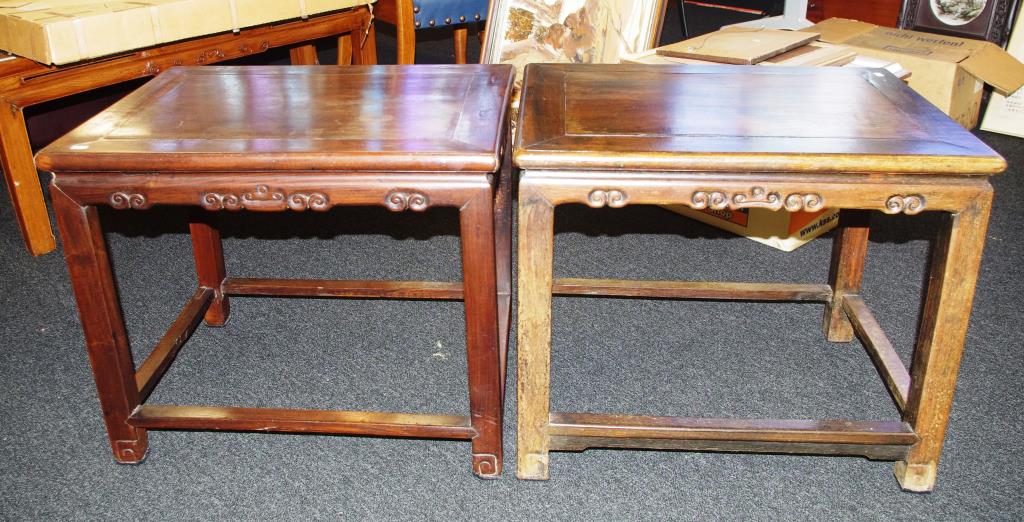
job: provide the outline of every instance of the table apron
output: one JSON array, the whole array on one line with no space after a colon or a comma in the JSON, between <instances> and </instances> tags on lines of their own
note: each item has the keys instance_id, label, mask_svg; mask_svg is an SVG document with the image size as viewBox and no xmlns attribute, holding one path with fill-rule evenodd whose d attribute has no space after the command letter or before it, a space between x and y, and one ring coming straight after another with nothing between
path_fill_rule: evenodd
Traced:
<instances>
[{"instance_id":1,"label":"table apron","mask_svg":"<svg viewBox=\"0 0 1024 522\"><path fill-rule=\"evenodd\" d=\"M199 206L207 210L298 211L325 211L336 205L369 205L384 206L393 211L423 211L430 207L461 207L482 190L492 190L493 176L485 174L376 174L372 173L348 174L301 173L269 174L265 173L219 174L112 174L80 173L66 176L56 173L52 184L81 205L108 205L116 209L145 209L155 205L184 205Z\"/></svg>"},{"instance_id":2,"label":"table apron","mask_svg":"<svg viewBox=\"0 0 1024 522\"><path fill-rule=\"evenodd\" d=\"M816 211L829 208L874 209L890 214L915 214L927 210L958 212L993 191L986 177L853 174L816 175L768 174L653 173L646 174L631 173L627 179L617 172L544 172L538 176L531 176L531 171L524 171L520 183L520 192L539 196L552 205L583 203L595 208L608 207L617 208L632 204L670 205L681 204L699 210L709 209L714 210L758 208L793 211Z\"/></svg>"}]
</instances>

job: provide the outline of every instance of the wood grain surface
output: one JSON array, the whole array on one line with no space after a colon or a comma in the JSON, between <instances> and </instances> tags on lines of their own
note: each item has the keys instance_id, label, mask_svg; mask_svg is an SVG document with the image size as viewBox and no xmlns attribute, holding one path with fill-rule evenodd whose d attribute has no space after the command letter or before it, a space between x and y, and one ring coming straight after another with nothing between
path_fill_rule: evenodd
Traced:
<instances>
[{"instance_id":1,"label":"wood grain surface","mask_svg":"<svg viewBox=\"0 0 1024 522\"><path fill-rule=\"evenodd\" d=\"M498 159L503 137L492 123L503 119L511 66L477 65L420 68L411 66L291 67L182 67L167 72L39 153L37 162L41 169L54 171L99 170L144 170L161 161L162 170L353 170L494 172L500 166Z\"/></svg>"},{"instance_id":2,"label":"wood grain surface","mask_svg":"<svg viewBox=\"0 0 1024 522\"><path fill-rule=\"evenodd\" d=\"M752 67L530 64L527 68L515 161L522 168L551 169L613 169L628 163L632 170L796 172L865 172L975 175L1001 172L1007 164L1000 156L886 71L865 69Z\"/></svg>"}]
</instances>

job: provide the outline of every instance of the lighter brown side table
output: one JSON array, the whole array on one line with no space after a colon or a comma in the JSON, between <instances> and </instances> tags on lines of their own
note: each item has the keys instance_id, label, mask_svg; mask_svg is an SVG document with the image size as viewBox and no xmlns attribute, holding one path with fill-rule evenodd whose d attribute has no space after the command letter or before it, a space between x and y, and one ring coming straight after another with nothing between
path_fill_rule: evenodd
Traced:
<instances>
[{"instance_id":1,"label":"lighter brown side table","mask_svg":"<svg viewBox=\"0 0 1024 522\"><path fill-rule=\"evenodd\" d=\"M39 153L39 167L55 173L50 190L114 458L121 463L140 463L147 451L147 428L321 433L472 440L473 472L482 477L497 477L502 470L502 410L510 305L511 218L509 164L502 159L507 139L507 108L513 74L511 66L295 67L193 67L172 69ZM465 303L470 414L466 415L303 410L149 404L145 401L203 318L211 325L224 326L229 314L228 295L461 300ZM463 282L357 281L237 278L228 276L215 216L237 212L324 212L337 205L377 205L397 212L456 206L460 211ZM98 205L139 213L155 205L192 206L197 210L190 225L199 287L156 348L138 368L134 366L97 209Z\"/></svg>"},{"instance_id":2,"label":"lighter brown side table","mask_svg":"<svg viewBox=\"0 0 1024 522\"><path fill-rule=\"evenodd\" d=\"M992 199L988 176L1006 169L1005 160L885 71L846 69L771 69L748 67L597 66L531 65L527 69L514 163L523 169L519 187L518 477L548 479L549 452L594 447L856 455L896 461L896 475L904 490L928 491L933 488L968 323ZM848 420L751 420L605 415L549 411L552 294L762 301L815 301L825 303L824 333L831 342L850 342L856 334L869 351L902 415L902 421ZM615 208L636 204L683 204L695 209L769 208L780 212L842 208L828 284L773 284L761 283L552 279L554 207L574 203ZM935 247L923 318L910 370L905 367L859 294L868 240L870 211L914 215L927 210L945 214L945 223Z\"/></svg>"}]
</instances>

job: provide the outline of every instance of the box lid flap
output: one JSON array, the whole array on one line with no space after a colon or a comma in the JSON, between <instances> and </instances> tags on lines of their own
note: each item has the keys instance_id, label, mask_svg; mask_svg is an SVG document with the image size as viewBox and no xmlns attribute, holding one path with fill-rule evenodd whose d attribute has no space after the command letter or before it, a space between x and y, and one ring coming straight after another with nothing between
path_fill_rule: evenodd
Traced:
<instances>
[{"instance_id":1,"label":"box lid flap","mask_svg":"<svg viewBox=\"0 0 1024 522\"><path fill-rule=\"evenodd\" d=\"M856 36L847 41L847 45L906 55L933 60L958 63L970 56L977 48L977 42L948 36L888 28L876 27L872 30Z\"/></svg>"},{"instance_id":2,"label":"box lid flap","mask_svg":"<svg viewBox=\"0 0 1024 522\"><path fill-rule=\"evenodd\" d=\"M967 72L991 85L1001 94L1006 96L1011 95L1024 85L1024 65L1007 52L993 44L985 42L981 49L973 53L960 64Z\"/></svg>"},{"instance_id":3,"label":"box lid flap","mask_svg":"<svg viewBox=\"0 0 1024 522\"><path fill-rule=\"evenodd\" d=\"M857 36L877 28L876 25L859 21L840 18L830 18L817 24L801 30L809 32L816 32L820 34L820 41L828 43L843 43Z\"/></svg>"}]
</instances>

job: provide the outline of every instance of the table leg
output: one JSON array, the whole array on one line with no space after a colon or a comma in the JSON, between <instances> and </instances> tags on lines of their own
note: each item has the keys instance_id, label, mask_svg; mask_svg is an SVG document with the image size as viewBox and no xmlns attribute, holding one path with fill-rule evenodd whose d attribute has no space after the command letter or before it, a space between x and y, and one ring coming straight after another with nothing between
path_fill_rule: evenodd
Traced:
<instances>
[{"instance_id":1,"label":"table leg","mask_svg":"<svg viewBox=\"0 0 1024 522\"><path fill-rule=\"evenodd\" d=\"M896 463L895 474L904 490L926 492L933 489L965 341L991 206L992 194L988 191L963 211L947 216L946 226L935 245L923 314L911 368L912 384L903 416L921 439L911 450L905 460Z\"/></svg>"},{"instance_id":2,"label":"table leg","mask_svg":"<svg viewBox=\"0 0 1024 522\"><path fill-rule=\"evenodd\" d=\"M502 471L502 401L498 335L493 198L490 188L481 191L461 209L460 219L467 340L467 351L471 420L477 434L472 443L474 473L483 478L496 478Z\"/></svg>"},{"instance_id":3,"label":"table leg","mask_svg":"<svg viewBox=\"0 0 1024 522\"><path fill-rule=\"evenodd\" d=\"M833 296L825 309L823 329L827 339L832 342L851 342L854 337L853 328L843 308L842 302L845 295L859 294L863 277L864 265L868 247L870 218L869 211L863 210L845 209L841 211L839 225L833 244L829 283L833 290Z\"/></svg>"},{"instance_id":4,"label":"table leg","mask_svg":"<svg viewBox=\"0 0 1024 522\"><path fill-rule=\"evenodd\" d=\"M512 264L512 232L513 182L514 170L510 153L505 152L494 204L496 265L497 269L497 285L499 300L499 314L503 314L498 323L505 326L499 332L501 352L502 395L504 402L507 362L508 338L511 326ZM505 150L512 151L511 132Z\"/></svg>"},{"instance_id":5,"label":"table leg","mask_svg":"<svg viewBox=\"0 0 1024 522\"><path fill-rule=\"evenodd\" d=\"M364 38L362 34L354 33L353 37L356 42L362 42L358 52L353 53L352 63L360 65L376 65L377 61L375 31L375 26L372 22L368 22L369 24L367 31Z\"/></svg>"},{"instance_id":6,"label":"table leg","mask_svg":"<svg viewBox=\"0 0 1024 522\"><path fill-rule=\"evenodd\" d=\"M290 50L291 65L317 65L319 64L317 52L315 45L311 44L306 44L293 47Z\"/></svg>"},{"instance_id":7,"label":"table leg","mask_svg":"<svg viewBox=\"0 0 1024 522\"><path fill-rule=\"evenodd\" d=\"M518 318L518 451L517 476L522 479L546 480L548 476L548 437L546 432L549 421L550 350L551 340L551 296L553 272L554 207L542 196L525 184L521 184L519 193L518 268L519 275Z\"/></svg>"},{"instance_id":8,"label":"table leg","mask_svg":"<svg viewBox=\"0 0 1024 522\"><path fill-rule=\"evenodd\" d=\"M193 251L199 286L214 289L214 297L204 317L208 326L224 326L228 321L230 314L230 306L228 298L223 291L223 283L226 278L226 271L222 244L218 226L216 224L217 215L202 211L195 211L190 223L190 230L193 247Z\"/></svg>"},{"instance_id":9,"label":"table leg","mask_svg":"<svg viewBox=\"0 0 1024 522\"><path fill-rule=\"evenodd\" d=\"M467 49L468 29L466 25L461 25L453 28L454 51L455 61L456 64L466 64L467 54Z\"/></svg>"},{"instance_id":10,"label":"table leg","mask_svg":"<svg viewBox=\"0 0 1024 522\"><path fill-rule=\"evenodd\" d=\"M135 370L103 234L96 207L82 207L56 187L51 187L51 195L73 290L76 300L108 434L115 458L119 463L140 463L144 458L148 447L146 430L129 426L126 421L141 402L135 380Z\"/></svg>"},{"instance_id":11,"label":"table leg","mask_svg":"<svg viewBox=\"0 0 1024 522\"><path fill-rule=\"evenodd\" d=\"M22 108L5 103L0 109L0 155L4 176L23 238L30 252L34 255L41 255L53 251L56 247L55 239L52 232L44 198L34 161L30 142Z\"/></svg>"},{"instance_id":12,"label":"table leg","mask_svg":"<svg viewBox=\"0 0 1024 522\"><path fill-rule=\"evenodd\" d=\"M345 66L353 64L353 50L352 35L349 33L340 35L337 40L337 46L338 52L337 65L341 66Z\"/></svg>"}]
</instances>

